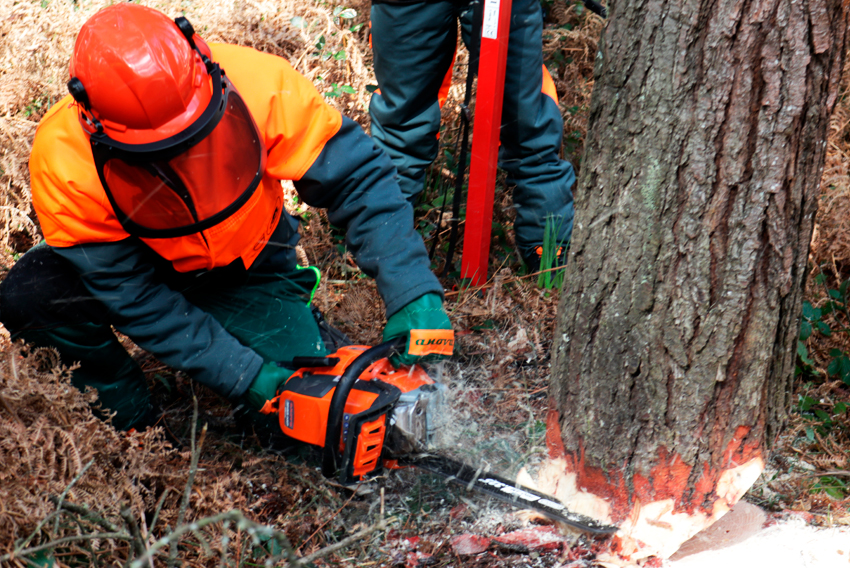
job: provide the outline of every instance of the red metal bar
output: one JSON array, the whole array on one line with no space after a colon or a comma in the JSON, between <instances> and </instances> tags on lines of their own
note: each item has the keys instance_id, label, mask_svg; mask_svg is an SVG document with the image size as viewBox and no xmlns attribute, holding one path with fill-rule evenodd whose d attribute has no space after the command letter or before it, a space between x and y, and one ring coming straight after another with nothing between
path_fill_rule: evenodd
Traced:
<instances>
[{"instance_id":1,"label":"red metal bar","mask_svg":"<svg viewBox=\"0 0 850 568\"><path fill-rule=\"evenodd\" d=\"M461 275L477 286L486 282L492 224L494 193L501 121L505 74L510 26L511 0L482 0L484 4L473 134Z\"/></svg>"}]
</instances>

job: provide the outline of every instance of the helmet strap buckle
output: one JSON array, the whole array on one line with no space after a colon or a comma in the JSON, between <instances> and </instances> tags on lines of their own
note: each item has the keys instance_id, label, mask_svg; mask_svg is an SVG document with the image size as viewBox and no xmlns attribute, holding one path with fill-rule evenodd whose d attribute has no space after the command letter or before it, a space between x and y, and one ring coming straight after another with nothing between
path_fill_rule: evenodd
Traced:
<instances>
[{"instance_id":1,"label":"helmet strap buckle","mask_svg":"<svg viewBox=\"0 0 850 568\"><path fill-rule=\"evenodd\" d=\"M103 133L103 126L99 120L95 117L91 111L91 106L89 98L82 81L76 77L72 77L67 84L68 90L77 103L81 105L86 110L82 114L88 124L98 133Z\"/></svg>"},{"instance_id":2,"label":"helmet strap buckle","mask_svg":"<svg viewBox=\"0 0 850 568\"><path fill-rule=\"evenodd\" d=\"M191 23L184 16L175 17L175 23L190 45L198 54L206 67L208 74L211 73L213 66L213 62L198 48L194 39L195 32Z\"/></svg>"}]
</instances>

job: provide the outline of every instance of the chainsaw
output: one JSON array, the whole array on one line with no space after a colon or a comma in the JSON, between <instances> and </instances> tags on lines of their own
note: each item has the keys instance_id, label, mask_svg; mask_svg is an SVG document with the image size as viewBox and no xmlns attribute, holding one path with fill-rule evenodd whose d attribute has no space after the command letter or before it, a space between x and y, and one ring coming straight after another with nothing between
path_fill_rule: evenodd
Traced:
<instances>
[{"instance_id":1,"label":"chainsaw","mask_svg":"<svg viewBox=\"0 0 850 568\"><path fill-rule=\"evenodd\" d=\"M342 485L351 485L372 478L387 469L415 466L518 507L534 509L546 516L591 534L612 534L618 528L602 524L590 518L568 511L557 499L489 472L431 452L438 426L436 419L443 403L445 385L435 382L420 365L396 368L389 362L389 356L404 349L407 341L402 336L373 347L355 345L344 347L326 357L297 357L285 364L298 369L278 391L277 396L266 403L260 412L278 415L281 430L288 437L322 448L322 473L328 478L337 478ZM411 339L411 340L411 353L415 349L418 355L433 354L451 354L452 338Z\"/></svg>"}]
</instances>

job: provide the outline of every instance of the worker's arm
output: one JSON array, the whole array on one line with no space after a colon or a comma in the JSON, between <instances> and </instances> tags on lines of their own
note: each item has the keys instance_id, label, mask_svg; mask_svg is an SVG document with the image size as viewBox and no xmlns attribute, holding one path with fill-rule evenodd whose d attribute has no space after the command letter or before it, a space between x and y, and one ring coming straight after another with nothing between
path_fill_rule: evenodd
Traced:
<instances>
[{"instance_id":1,"label":"worker's arm","mask_svg":"<svg viewBox=\"0 0 850 568\"><path fill-rule=\"evenodd\" d=\"M211 44L214 53L249 106L263 134L267 153L266 175L283 180L292 180L304 201L312 206L326 208L331 223L346 230L347 246L364 272L375 278L389 316L415 299L431 292L442 295L442 287L431 271L426 249L420 235L414 231L412 207L402 195L395 179L396 171L388 156L378 149L360 126L329 105L313 84L282 58L238 46Z\"/></svg>"},{"instance_id":2,"label":"worker's arm","mask_svg":"<svg viewBox=\"0 0 850 568\"><path fill-rule=\"evenodd\" d=\"M378 149L358 124L344 116L340 128L325 144L321 152L304 175L295 182L295 187L306 203L316 207L327 208L330 222L346 230L346 244L363 271L376 279L377 286L386 306L388 317L414 300L428 293L443 294L442 286L430 269L430 262L422 238L414 229L412 207L402 194L395 179L395 168L387 155Z\"/></svg>"},{"instance_id":3,"label":"worker's arm","mask_svg":"<svg viewBox=\"0 0 850 568\"><path fill-rule=\"evenodd\" d=\"M68 247L54 247L55 251L74 265L86 286L95 297L104 304L115 327L144 349L169 366L186 372L196 380L228 398L234 399L244 394L262 366L262 358L252 350L242 345L211 316L190 303L179 293L171 289L157 279L154 267L158 257L137 239L131 237L118 242L79 245Z\"/></svg>"}]
</instances>

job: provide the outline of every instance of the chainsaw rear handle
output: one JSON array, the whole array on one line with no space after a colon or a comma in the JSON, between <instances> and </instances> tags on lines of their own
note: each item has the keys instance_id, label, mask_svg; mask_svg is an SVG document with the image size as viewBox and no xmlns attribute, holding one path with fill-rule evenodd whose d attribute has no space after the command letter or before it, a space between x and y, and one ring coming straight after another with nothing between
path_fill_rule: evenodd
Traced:
<instances>
[{"instance_id":1,"label":"chainsaw rear handle","mask_svg":"<svg viewBox=\"0 0 850 568\"><path fill-rule=\"evenodd\" d=\"M322 472L325 477L329 478L334 476L340 468L342 459L339 449L340 440L344 415L344 408L350 392L359 376L373 363L383 358L391 356L395 352L400 353L406 345L407 337L400 336L368 349L361 354L349 365L341 376L332 396L329 408L322 464Z\"/></svg>"}]
</instances>

